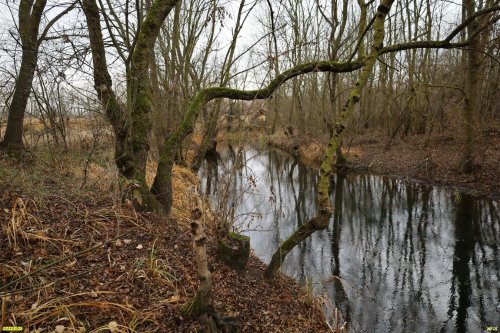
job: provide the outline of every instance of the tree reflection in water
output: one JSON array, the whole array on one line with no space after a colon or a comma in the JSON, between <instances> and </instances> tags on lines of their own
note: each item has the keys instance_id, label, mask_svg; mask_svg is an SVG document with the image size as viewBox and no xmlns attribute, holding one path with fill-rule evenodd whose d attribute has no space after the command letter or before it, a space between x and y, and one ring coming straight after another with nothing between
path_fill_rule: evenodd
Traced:
<instances>
[{"instance_id":1,"label":"tree reflection in water","mask_svg":"<svg viewBox=\"0 0 500 333\"><path fill-rule=\"evenodd\" d=\"M283 272L303 282L307 277L314 280L317 292L326 292L339 307L345 318L349 319L351 332L480 332L488 325L498 325L500 293L499 277L500 273L498 246L500 239L499 212L498 202L474 199L467 196L458 197L450 190L376 175L349 173L336 175L331 197L335 212L328 229L314 234L293 250L284 262ZM241 153L245 162L238 172L232 189L234 197L243 189L250 171L258 179L255 193L244 198L237 209L239 214L257 209L262 213L262 218L254 220L248 231L254 251L266 263L281 241L290 235L301 223L315 212L315 197L318 172L284 154L271 150L257 150L252 148L236 152L225 149L221 154L221 160L215 168L206 162L200 172L205 190L216 188L220 172L232 164L236 155Z\"/></svg>"}]
</instances>

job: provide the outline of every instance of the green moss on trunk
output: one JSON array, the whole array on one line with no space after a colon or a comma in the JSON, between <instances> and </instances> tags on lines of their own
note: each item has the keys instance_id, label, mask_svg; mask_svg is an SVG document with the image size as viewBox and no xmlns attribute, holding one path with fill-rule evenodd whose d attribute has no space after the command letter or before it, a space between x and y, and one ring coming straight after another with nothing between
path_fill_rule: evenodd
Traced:
<instances>
[{"instance_id":1,"label":"green moss on trunk","mask_svg":"<svg viewBox=\"0 0 500 333\"><path fill-rule=\"evenodd\" d=\"M274 254L265 274L269 278L275 276L282 264L286 255L297 245L317 230L321 230L326 228L332 215L332 209L330 204L329 191L331 184L332 165L334 161L335 152L339 147L339 141L345 128L344 124L349 115L353 112L355 104L359 102L361 97L361 92L373 70L377 58L382 48L384 36L384 22L387 15L394 0L384 0L377 9L376 18L373 25L374 33L373 41L371 46L370 53L364 61L364 66L354 87L351 92L347 101L332 132L329 144L326 150L326 156L320 168L320 178L318 182L318 190L317 203L318 211L316 215L306 223L302 225L287 239L281 244Z\"/></svg>"},{"instance_id":2,"label":"green moss on trunk","mask_svg":"<svg viewBox=\"0 0 500 333\"><path fill-rule=\"evenodd\" d=\"M273 255L270 263L265 272L265 278L271 278L275 276L279 270L287 254L298 244L307 238L313 233L318 230L321 230L326 228L332 215L332 210L321 210L316 216L300 226L293 234L284 241Z\"/></svg>"},{"instance_id":3,"label":"green moss on trunk","mask_svg":"<svg viewBox=\"0 0 500 333\"><path fill-rule=\"evenodd\" d=\"M239 234L233 233L228 233L228 239L219 241L218 250L218 254L220 259L234 269L238 271L243 271L246 267L247 262L249 258L250 252L250 237Z\"/></svg>"},{"instance_id":4,"label":"green moss on trunk","mask_svg":"<svg viewBox=\"0 0 500 333\"><path fill-rule=\"evenodd\" d=\"M362 60L352 61L352 62L318 61L298 65L284 72L271 81L265 88L258 90L251 90L247 91L221 87L206 88L198 92L191 102L178 129L167 138L160 154L160 158L155 179L152 187L152 191L168 212L172 206L171 185L171 172L175 157L175 153L182 142L187 135L192 132L195 123L204 105L213 99L222 98L227 98L237 100L244 100L265 99L271 97L274 92L285 82L299 75L314 72L351 72L361 68L364 64Z\"/></svg>"}]
</instances>

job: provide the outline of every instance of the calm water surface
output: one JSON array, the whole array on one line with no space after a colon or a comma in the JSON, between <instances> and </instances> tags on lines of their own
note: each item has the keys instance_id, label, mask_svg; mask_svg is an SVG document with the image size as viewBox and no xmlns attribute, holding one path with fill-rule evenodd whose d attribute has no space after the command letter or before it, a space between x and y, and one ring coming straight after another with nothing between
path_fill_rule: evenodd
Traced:
<instances>
[{"instance_id":1,"label":"calm water surface","mask_svg":"<svg viewBox=\"0 0 500 333\"><path fill-rule=\"evenodd\" d=\"M481 200L458 194L452 190L370 174L349 173L336 175L331 197L335 212L328 229L315 233L291 252L284 262L283 271L301 282L312 281L316 292L324 294L338 307L348 321L351 332L485 332L487 326L500 326L500 267L499 248L500 232L499 203L495 201ZM235 209L228 210L241 230L251 238L252 249L267 264L281 241L285 239L302 223L314 215L316 187L319 172L296 161L288 155L273 150L248 148L243 150L232 148L223 150L219 158L206 161L200 171L204 191L212 197L215 206L219 203L226 192L228 199L221 204ZM230 171L239 155L241 159L232 176Z\"/></svg>"}]
</instances>

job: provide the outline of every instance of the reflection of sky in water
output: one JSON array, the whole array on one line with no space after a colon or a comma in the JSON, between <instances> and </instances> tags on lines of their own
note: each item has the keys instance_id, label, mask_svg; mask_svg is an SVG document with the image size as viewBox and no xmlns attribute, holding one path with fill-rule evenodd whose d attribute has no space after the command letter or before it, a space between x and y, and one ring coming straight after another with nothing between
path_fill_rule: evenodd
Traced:
<instances>
[{"instance_id":1,"label":"reflection of sky in water","mask_svg":"<svg viewBox=\"0 0 500 333\"><path fill-rule=\"evenodd\" d=\"M284 261L283 272L303 282L306 277L315 281L316 290L332 297L349 321L354 332L483 332L486 325L500 325L499 282L500 268L498 256L500 234L498 201L476 200L463 196L459 198L450 190L378 176L359 174L348 174L335 177L336 185L331 196L335 214L327 230L315 233L291 252ZM257 255L267 264L281 241L288 237L303 221L314 215L316 187L318 172L296 162L288 156L274 151L258 152L252 148L243 152L246 159L230 186L232 198L237 197L238 213L259 211L261 218L239 222L240 226L251 239L252 247ZM235 157L226 149L217 165L205 163L200 173L205 191L209 186L211 194L221 188L222 175ZM257 180L255 189L250 193L238 196L248 185L250 176Z\"/></svg>"}]
</instances>

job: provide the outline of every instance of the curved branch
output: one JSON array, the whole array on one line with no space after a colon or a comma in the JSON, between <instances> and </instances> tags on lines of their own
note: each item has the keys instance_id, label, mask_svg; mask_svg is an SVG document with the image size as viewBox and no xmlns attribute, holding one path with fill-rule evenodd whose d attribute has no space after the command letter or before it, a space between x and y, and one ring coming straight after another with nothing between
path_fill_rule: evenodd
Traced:
<instances>
[{"instance_id":1,"label":"curved branch","mask_svg":"<svg viewBox=\"0 0 500 333\"><path fill-rule=\"evenodd\" d=\"M191 131L193 125L191 121L196 119L198 112L204 104L214 99L221 98L227 98L235 100L244 100L265 99L270 98L275 91L285 82L297 76L308 73L315 72L333 72L337 73L344 72L351 72L360 68L365 64L361 61L347 62L343 63L331 61L317 61L298 65L284 72L271 81L266 87L256 90L241 90L229 88L217 87L207 88L200 91L193 100L189 109L180 126L182 130L183 125L189 125L189 131ZM190 132L182 133L184 138Z\"/></svg>"},{"instance_id":2,"label":"curved branch","mask_svg":"<svg viewBox=\"0 0 500 333\"><path fill-rule=\"evenodd\" d=\"M443 40L425 41L416 41L391 45L384 47L380 50L379 55L387 53L419 48L441 48L446 49L463 47L468 45L472 39L489 25L497 21L500 17L498 16L493 17L488 23L482 26L470 36L466 41L453 43L451 41L454 37L464 29L476 18L483 15L500 10L500 6L493 6L476 12L458 26Z\"/></svg>"},{"instance_id":3,"label":"curved branch","mask_svg":"<svg viewBox=\"0 0 500 333\"><path fill-rule=\"evenodd\" d=\"M476 18L482 15L499 10L500 6L495 6L477 12L453 30L446 39L437 41L420 41L404 43L383 47L382 44L383 38L377 42L376 49L371 53L377 56L345 62L323 61L312 62L298 65L280 74L265 87L261 89L247 91L221 87L207 88L198 92L189 106L179 127L167 139L161 152L156 174L151 191L166 208L166 212L169 213L172 202L171 173L174 161L174 156L180 144L187 135L193 131L194 125L200 111L205 104L214 99L221 98L229 98L235 100L249 100L270 98L274 92L285 82L299 75L314 72L330 72L337 73L354 71L365 66L372 66L378 56L386 53L418 48L456 48L466 46L469 41L458 43L451 42L454 36L462 30ZM388 6L382 5L377 8L380 16L385 18L392 2L388 0ZM375 34L384 35L383 21L374 28ZM354 95L353 100L359 97Z\"/></svg>"},{"instance_id":4,"label":"curved branch","mask_svg":"<svg viewBox=\"0 0 500 333\"><path fill-rule=\"evenodd\" d=\"M38 44L39 46L44 39L45 41L48 32L55 23L61 18L72 10L78 4L78 0L74 0L70 5L70 6L65 9L48 22L40 36L38 40Z\"/></svg>"},{"instance_id":5,"label":"curved branch","mask_svg":"<svg viewBox=\"0 0 500 333\"><path fill-rule=\"evenodd\" d=\"M478 17L492 12L499 11L500 11L500 6L496 5L498 6L494 6L478 11L471 15L453 30L448 36L445 40L449 42L464 29L474 20Z\"/></svg>"},{"instance_id":6,"label":"curved branch","mask_svg":"<svg viewBox=\"0 0 500 333\"><path fill-rule=\"evenodd\" d=\"M221 98L229 98L235 100L244 100L265 99L270 98L275 91L285 82L297 76L308 73L315 72L333 72L337 73L354 71L364 66L362 59L357 61L349 62L319 61L297 65L274 78L266 87L256 90L239 90L230 88L218 87L206 88L198 92L190 104L180 125L177 129L165 142L164 147L161 153L156 176L151 189L152 193L156 195L157 199L169 210L172 202L171 177L171 171L173 166L175 153L179 145L187 135L193 131L194 125L201 109L205 104L214 99Z\"/></svg>"}]
</instances>

